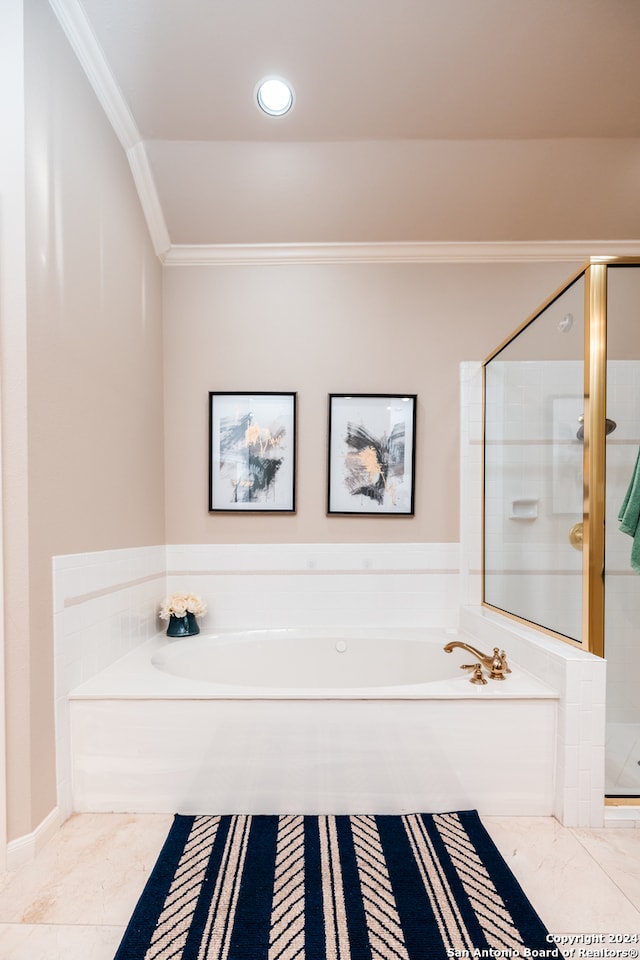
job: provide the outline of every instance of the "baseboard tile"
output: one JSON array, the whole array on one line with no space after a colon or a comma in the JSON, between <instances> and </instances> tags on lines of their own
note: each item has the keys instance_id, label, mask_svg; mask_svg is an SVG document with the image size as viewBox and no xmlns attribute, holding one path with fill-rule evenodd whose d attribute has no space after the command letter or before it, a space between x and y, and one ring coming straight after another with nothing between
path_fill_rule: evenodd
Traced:
<instances>
[{"instance_id":1,"label":"baseboard tile","mask_svg":"<svg viewBox=\"0 0 640 960\"><path fill-rule=\"evenodd\" d=\"M23 836L9 842L7 848L6 866L8 871L12 871L32 861L38 853L54 835L62 824L61 810L56 806L38 826L32 833Z\"/></svg>"}]
</instances>

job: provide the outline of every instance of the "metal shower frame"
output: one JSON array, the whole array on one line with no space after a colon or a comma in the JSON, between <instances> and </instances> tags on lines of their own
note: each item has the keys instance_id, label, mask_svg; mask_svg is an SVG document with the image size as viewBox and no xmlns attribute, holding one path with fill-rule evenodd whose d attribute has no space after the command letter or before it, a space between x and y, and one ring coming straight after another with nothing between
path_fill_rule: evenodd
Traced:
<instances>
[{"instance_id":1,"label":"metal shower frame","mask_svg":"<svg viewBox=\"0 0 640 960\"><path fill-rule=\"evenodd\" d=\"M577 271L484 360L482 365L483 393L482 543L483 547L482 574L482 605L530 626L532 622L488 603L485 598L484 555L484 529L485 377L487 364L532 323L577 280L584 276L584 425L583 470L582 632L582 638L579 642L536 624L538 629L584 649L600 657L604 656L605 552L606 386L607 344L607 291L609 266L640 266L640 259L632 257L600 257L594 256Z\"/></svg>"}]
</instances>

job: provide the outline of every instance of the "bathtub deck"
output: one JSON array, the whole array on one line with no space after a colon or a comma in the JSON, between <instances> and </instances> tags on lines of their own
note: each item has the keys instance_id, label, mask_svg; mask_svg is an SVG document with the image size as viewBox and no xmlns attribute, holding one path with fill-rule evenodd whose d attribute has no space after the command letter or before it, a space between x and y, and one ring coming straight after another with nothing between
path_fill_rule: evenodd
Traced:
<instances>
[{"instance_id":1,"label":"bathtub deck","mask_svg":"<svg viewBox=\"0 0 640 960\"><path fill-rule=\"evenodd\" d=\"M458 660L451 660L451 679L392 686L330 688L254 687L213 683L179 677L154 668L151 663L154 654L167 645L167 637L159 634L70 692L70 700L99 699L274 699L507 699L558 699L557 691L516 666L504 682L490 681L484 686L470 684L468 673L459 671ZM429 631L427 635L443 644L453 637L438 631ZM443 652L443 659L451 656ZM470 659L466 653L462 658Z\"/></svg>"}]
</instances>

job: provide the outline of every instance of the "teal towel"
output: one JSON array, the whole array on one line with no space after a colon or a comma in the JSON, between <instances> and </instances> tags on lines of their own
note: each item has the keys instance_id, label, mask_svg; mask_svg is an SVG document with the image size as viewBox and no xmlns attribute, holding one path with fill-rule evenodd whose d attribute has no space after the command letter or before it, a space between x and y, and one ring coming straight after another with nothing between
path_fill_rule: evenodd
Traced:
<instances>
[{"instance_id":1,"label":"teal towel","mask_svg":"<svg viewBox=\"0 0 640 960\"><path fill-rule=\"evenodd\" d=\"M640 451L639 449L631 481L618 515L620 523L619 529L633 538L631 554L631 567L635 572L640 574Z\"/></svg>"}]
</instances>

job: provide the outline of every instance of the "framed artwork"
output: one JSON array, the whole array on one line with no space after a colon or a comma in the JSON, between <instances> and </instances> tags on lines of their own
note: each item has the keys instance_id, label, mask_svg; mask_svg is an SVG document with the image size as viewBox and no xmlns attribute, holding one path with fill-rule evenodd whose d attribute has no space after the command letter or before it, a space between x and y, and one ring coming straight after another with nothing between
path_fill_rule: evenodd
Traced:
<instances>
[{"instance_id":1,"label":"framed artwork","mask_svg":"<svg viewBox=\"0 0 640 960\"><path fill-rule=\"evenodd\" d=\"M246 512L295 512L296 428L296 393L248 393L209 392L209 511Z\"/></svg>"},{"instance_id":2,"label":"framed artwork","mask_svg":"<svg viewBox=\"0 0 640 960\"><path fill-rule=\"evenodd\" d=\"M328 514L391 515L414 515L415 440L417 395L398 395L330 394L329 399L328 461Z\"/></svg>"}]
</instances>

